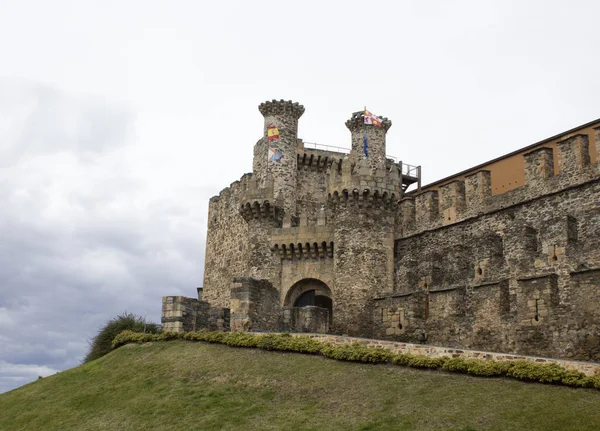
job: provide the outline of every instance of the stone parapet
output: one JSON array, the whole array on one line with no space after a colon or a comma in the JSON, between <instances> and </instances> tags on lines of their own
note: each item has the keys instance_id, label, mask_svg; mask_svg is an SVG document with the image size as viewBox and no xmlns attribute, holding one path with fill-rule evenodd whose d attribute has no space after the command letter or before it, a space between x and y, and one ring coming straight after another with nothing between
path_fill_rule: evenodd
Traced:
<instances>
[{"instance_id":1,"label":"stone parapet","mask_svg":"<svg viewBox=\"0 0 600 431\"><path fill-rule=\"evenodd\" d=\"M258 108L260 112L263 116L292 116L293 118L298 119L302 116L305 111L304 106L299 104L298 102L286 101L282 99L278 100L273 99L272 101L267 101L260 104Z\"/></svg>"},{"instance_id":2,"label":"stone parapet","mask_svg":"<svg viewBox=\"0 0 600 431\"><path fill-rule=\"evenodd\" d=\"M251 177L246 181L245 188L241 191L240 206L240 214L247 222L251 219L270 219L281 225L284 213L282 197L276 198L274 191L274 182L272 177L268 176L263 187L259 186L256 179Z\"/></svg>"},{"instance_id":3,"label":"stone parapet","mask_svg":"<svg viewBox=\"0 0 600 431\"><path fill-rule=\"evenodd\" d=\"M469 175L465 179L465 207L472 210L470 215L476 215L487 205L492 196L491 185L491 174L489 170L482 170Z\"/></svg>"},{"instance_id":4,"label":"stone parapet","mask_svg":"<svg viewBox=\"0 0 600 431\"><path fill-rule=\"evenodd\" d=\"M559 173L566 174L576 175L590 165L589 140L587 135L579 134L558 142L557 141Z\"/></svg>"},{"instance_id":5,"label":"stone parapet","mask_svg":"<svg viewBox=\"0 0 600 431\"><path fill-rule=\"evenodd\" d=\"M465 182L456 180L440 186L440 199L439 204L443 219L443 224L453 223L464 214L466 205L465 188Z\"/></svg>"},{"instance_id":6,"label":"stone parapet","mask_svg":"<svg viewBox=\"0 0 600 431\"><path fill-rule=\"evenodd\" d=\"M423 341L460 348L472 348L585 360L600 360L600 349L594 344L600 335L597 324L600 318L600 307L595 299L599 293L600 285L592 274L598 274L600 251L597 232L600 227L600 180L587 170L587 181L574 185L561 181L569 176L558 173L548 181L557 190L520 203L516 198L511 205L448 225L438 224L427 230L397 238L395 250L394 290L376 299L373 324L377 336L406 341ZM400 333L383 318L391 310L399 314L402 309L407 322ZM492 198L501 199L531 190L524 187Z\"/></svg>"},{"instance_id":7,"label":"stone parapet","mask_svg":"<svg viewBox=\"0 0 600 431\"><path fill-rule=\"evenodd\" d=\"M350 159L344 159L339 166L333 164L330 170L328 204L333 207L350 205L365 208L394 208L402 195L401 179L397 166L393 163L389 169L377 167L372 169L363 158L354 165Z\"/></svg>"},{"instance_id":8,"label":"stone parapet","mask_svg":"<svg viewBox=\"0 0 600 431\"><path fill-rule=\"evenodd\" d=\"M333 257L333 232L331 226L298 226L300 227L282 228L273 229L271 238L273 251L279 254L282 259L303 259Z\"/></svg>"},{"instance_id":9,"label":"stone parapet","mask_svg":"<svg viewBox=\"0 0 600 431\"><path fill-rule=\"evenodd\" d=\"M411 224L413 210L410 203L402 204L398 222L402 228L398 229L397 238L407 237L446 226L463 222L477 217L524 204L577 187L596 181L600 181L600 171L597 166L589 165L585 135L578 135L558 143L562 172L555 173L553 149L544 147L525 154L525 171L526 185L498 195L491 195L491 179L488 171L480 171L469 176L464 180L456 180L442 186L439 190L431 189L404 196L414 198L415 206L415 223Z\"/></svg>"},{"instance_id":10,"label":"stone parapet","mask_svg":"<svg viewBox=\"0 0 600 431\"><path fill-rule=\"evenodd\" d=\"M428 190L416 196L415 200L416 218L416 227L421 229L436 224L439 220L439 195L437 190Z\"/></svg>"},{"instance_id":11,"label":"stone parapet","mask_svg":"<svg viewBox=\"0 0 600 431\"><path fill-rule=\"evenodd\" d=\"M306 148L302 148L298 149L297 160L297 165L299 170L314 170L322 172L327 172L334 165L340 167L340 164L347 154L317 149Z\"/></svg>"}]
</instances>

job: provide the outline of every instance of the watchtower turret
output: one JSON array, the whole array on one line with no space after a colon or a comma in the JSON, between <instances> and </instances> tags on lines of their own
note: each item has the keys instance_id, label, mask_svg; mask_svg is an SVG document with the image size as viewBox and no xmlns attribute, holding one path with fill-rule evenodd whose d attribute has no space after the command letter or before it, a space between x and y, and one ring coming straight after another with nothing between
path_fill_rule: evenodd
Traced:
<instances>
[{"instance_id":1,"label":"watchtower turret","mask_svg":"<svg viewBox=\"0 0 600 431\"><path fill-rule=\"evenodd\" d=\"M363 113L358 111L345 123L352 135L352 147L350 155L339 164L332 165L328 181L328 205L331 212L335 246L334 255L334 291L333 330L340 333L369 335L372 328L372 298L382 292L393 290L393 257L395 217L397 205L402 195L402 176L396 164L386 159L385 136L392 122L385 118L379 126L364 124ZM368 157L364 150L364 138L366 134Z\"/></svg>"},{"instance_id":2,"label":"watchtower turret","mask_svg":"<svg viewBox=\"0 0 600 431\"><path fill-rule=\"evenodd\" d=\"M367 159L371 168L384 168L386 164L386 135L393 122L386 118L382 118L381 125L377 126L373 124L365 124L364 119L364 111L352 113L352 117L346 121L346 125L351 133L351 147L350 160L354 162L363 159ZM368 158L365 152L364 139L366 135L367 142L367 149Z\"/></svg>"},{"instance_id":3,"label":"watchtower turret","mask_svg":"<svg viewBox=\"0 0 600 431\"><path fill-rule=\"evenodd\" d=\"M275 197L282 200L285 215L296 217L297 161L298 131L298 121L304 112L304 107L291 101L281 101L272 100L260 104L258 108L264 118L263 138L258 141L254 148L253 175L262 187L268 176L272 177ZM271 149L271 159L269 162L269 149Z\"/></svg>"}]
</instances>

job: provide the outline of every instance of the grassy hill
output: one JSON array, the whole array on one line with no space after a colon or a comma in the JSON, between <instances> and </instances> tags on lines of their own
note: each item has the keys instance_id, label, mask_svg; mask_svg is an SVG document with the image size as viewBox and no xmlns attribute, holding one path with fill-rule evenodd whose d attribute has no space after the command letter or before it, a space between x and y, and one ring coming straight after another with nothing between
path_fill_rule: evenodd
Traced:
<instances>
[{"instance_id":1,"label":"grassy hill","mask_svg":"<svg viewBox=\"0 0 600 431\"><path fill-rule=\"evenodd\" d=\"M173 341L123 347L98 360L27 385L0 396L0 430L215 430L600 430L600 391L528 383L498 378L490 379L433 371L425 371L390 365L372 365L343 362L306 355L233 348L221 345Z\"/></svg>"}]
</instances>

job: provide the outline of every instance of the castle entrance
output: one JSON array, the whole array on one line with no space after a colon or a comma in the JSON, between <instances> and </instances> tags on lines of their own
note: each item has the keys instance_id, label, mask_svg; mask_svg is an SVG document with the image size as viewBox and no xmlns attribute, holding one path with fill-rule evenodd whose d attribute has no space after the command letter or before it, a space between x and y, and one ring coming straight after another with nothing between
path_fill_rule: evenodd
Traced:
<instances>
[{"instance_id":1,"label":"castle entrance","mask_svg":"<svg viewBox=\"0 0 600 431\"><path fill-rule=\"evenodd\" d=\"M298 307L315 306L328 309L329 313L329 321L331 324L332 318L332 308L333 310L332 293L328 286L323 282L317 279L308 278L299 281L293 285L287 293L284 306Z\"/></svg>"}]
</instances>

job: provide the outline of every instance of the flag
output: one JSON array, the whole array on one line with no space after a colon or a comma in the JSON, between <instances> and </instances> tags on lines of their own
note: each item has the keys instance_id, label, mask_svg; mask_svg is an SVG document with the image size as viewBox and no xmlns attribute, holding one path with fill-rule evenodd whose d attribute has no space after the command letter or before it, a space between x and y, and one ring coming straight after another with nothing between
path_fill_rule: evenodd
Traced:
<instances>
[{"instance_id":1,"label":"flag","mask_svg":"<svg viewBox=\"0 0 600 431\"><path fill-rule=\"evenodd\" d=\"M279 132L277 127L275 126L268 126L267 131L267 137L268 141L279 139Z\"/></svg>"},{"instance_id":2,"label":"flag","mask_svg":"<svg viewBox=\"0 0 600 431\"><path fill-rule=\"evenodd\" d=\"M270 147L269 146L268 153L268 162L280 162L283 156L283 152L280 148Z\"/></svg>"},{"instance_id":3,"label":"flag","mask_svg":"<svg viewBox=\"0 0 600 431\"><path fill-rule=\"evenodd\" d=\"M368 158L368 140L366 134L364 134L363 139L363 151L366 157Z\"/></svg>"},{"instance_id":4,"label":"flag","mask_svg":"<svg viewBox=\"0 0 600 431\"><path fill-rule=\"evenodd\" d=\"M365 109L363 117L364 117L364 123L367 124L371 124L381 128L382 123L382 120L369 111Z\"/></svg>"}]
</instances>

